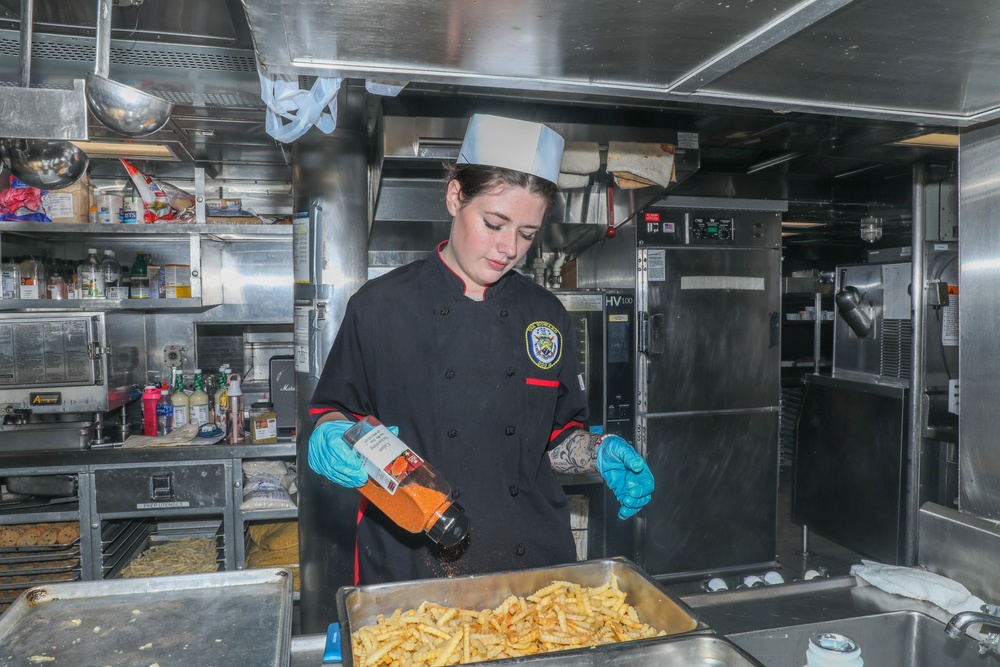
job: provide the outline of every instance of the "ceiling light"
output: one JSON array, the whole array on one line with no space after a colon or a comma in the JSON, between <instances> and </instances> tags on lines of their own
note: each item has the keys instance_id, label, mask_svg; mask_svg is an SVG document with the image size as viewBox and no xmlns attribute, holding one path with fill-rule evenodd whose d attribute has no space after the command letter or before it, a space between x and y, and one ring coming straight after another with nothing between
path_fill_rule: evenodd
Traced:
<instances>
[{"instance_id":1,"label":"ceiling light","mask_svg":"<svg viewBox=\"0 0 1000 667\"><path fill-rule=\"evenodd\" d=\"M117 158L139 158L165 160L179 160L173 152L167 145L163 144L116 141L74 141L73 143L84 151L89 157L102 156Z\"/></svg>"},{"instance_id":2,"label":"ceiling light","mask_svg":"<svg viewBox=\"0 0 1000 667\"><path fill-rule=\"evenodd\" d=\"M894 142L893 143L897 145L902 145L943 148L958 148L959 134L933 132Z\"/></svg>"},{"instance_id":3,"label":"ceiling light","mask_svg":"<svg viewBox=\"0 0 1000 667\"><path fill-rule=\"evenodd\" d=\"M825 225L825 223L821 222L788 221L782 221L782 227L795 228L809 228L820 227Z\"/></svg>"}]
</instances>

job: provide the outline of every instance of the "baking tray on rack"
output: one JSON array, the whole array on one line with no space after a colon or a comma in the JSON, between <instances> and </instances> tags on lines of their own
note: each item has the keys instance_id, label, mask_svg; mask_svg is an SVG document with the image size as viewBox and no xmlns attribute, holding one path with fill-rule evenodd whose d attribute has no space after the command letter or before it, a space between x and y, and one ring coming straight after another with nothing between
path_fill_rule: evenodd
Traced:
<instances>
[{"instance_id":1,"label":"baking tray on rack","mask_svg":"<svg viewBox=\"0 0 1000 667\"><path fill-rule=\"evenodd\" d=\"M193 665L239 665L243 667L287 667L290 657L292 594L292 577L286 569L267 569L123 580L86 581L31 588L19 597L0 619L0 655L37 656L35 662L62 665L108 665L114 667L157 664L161 667L189 667Z\"/></svg>"},{"instance_id":2,"label":"baking tray on rack","mask_svg":"<svg viewBox=\"0 0 1000 667\"><path fill-rule=\"evenodd\" d=\"M7 569L11 566L20 564L31 563L37 563L57 561L79 557L80 553L78 542L77 545L65 550L41 552L16 552L9 554L0 554L0 571Z\"/></svg>"},{"instance_id":3,"label":"baking tray on rack","mask_svg":"<svg viewBox=\"0 0 1000 667\"><path fill-rule=\"evenodd\" d=\"M0 555L7 554L47 553L50 554L64 552L78 546L80 542L79 536L72 542L65 544L39 545L11 546L4 546L0 547Z\"/></svg>"},{"instance_id":4,"label":"baking tray on rack","mask_svg":"<svg viewBox=\"0 0 1000 667\"><path fill-rule=\"evenodd\" d=\"M75 569L80 570L80 559L77 557L62 561L51 561L39 563L27 563L31 567L17 569L13 568L7 569L0 569L0 584L4 583L4 579L8 577L19 576L31 576L53 574L69 572ZM34 567L39 564L42 567Z\"/></svg>"},{"instance_id":5,"label":"baking tray on rack","mask_svg":"<svg viewBox=\"0 0 1000 667\"><path fill-rule=\"evenodd\" d=\"M626 602L635 608L641 621L665 632L665 636L563 651L559 654L571 665L589 655L587 664L630 664L625 654L635 648L711 629L694 612L633 563L625 558L609 558L526 570L362 586L344 586L337 593L338 618L341 624L344 667L354 667L351 645L352 633L361 627L374 624L379 615L391 616L398 607L403 610L416 609L425 601L463 609L477 610L497 608L510 595L527 596L556 581L566 581L589 587L599 587L609 582L613 574L620 590L626 593ZM533 662L549 654L503 660L504 663Z\"/></svg>"}]
</instances>

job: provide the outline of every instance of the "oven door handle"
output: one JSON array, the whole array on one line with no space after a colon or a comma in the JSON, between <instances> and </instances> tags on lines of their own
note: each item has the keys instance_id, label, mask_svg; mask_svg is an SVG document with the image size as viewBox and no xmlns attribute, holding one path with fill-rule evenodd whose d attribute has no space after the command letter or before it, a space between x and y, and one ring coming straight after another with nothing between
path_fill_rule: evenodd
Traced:
<instances>
[{"instance_id":1,"label":"oven door handle","mask_svg":"<svg viewBox=\"0 0 1000 667\"><path fill-rule=\"evenodd\" d=\"M647 356L661 355L665 352L666 328L666 319L665 314L661 313L650 314L645 311L638 311L639 323L637 347L639 352Z\"/></svg>"}]
</instances>

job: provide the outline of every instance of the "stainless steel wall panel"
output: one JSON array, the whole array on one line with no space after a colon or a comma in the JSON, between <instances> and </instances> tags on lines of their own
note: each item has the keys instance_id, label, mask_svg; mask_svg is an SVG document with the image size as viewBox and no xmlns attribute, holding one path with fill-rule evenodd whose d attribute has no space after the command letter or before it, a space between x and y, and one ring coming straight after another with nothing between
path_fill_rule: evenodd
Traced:
<instances>
[{"instance_id":1,"label":"stainless steel wall panel","mask_svg":"<svg viewBox=\"0 0 1000 667\"><path fill-rule=\"evenodd\" d=\"M329 623L337 619L335 593L340 586L353 583L358 493L331 483L306 466L312 421L307 409L327 356L342 322L348 300L367 279L367 260L369 208L368 169L369 142L365 133L349 129L351 114L342 89L339 107L343 115L335 132L328 136L314 130L295 142L293 178L297 219L294 256L295 298L295 356L298 411L297 430L297 454L299 462L299 530L302 583L301 626L305 633L324 632Z\"/></svg>"},{"instance_id":2,"label":"stainless steel wall panel","mask_svg":"<svg viewBox=\"0 0 1000 667\"><path fill-rule=\"evenodd\" d=\"M961 233L959 243L961 296L959 304L960 342L961 413L959 419L959 509L984 518L1000 520L1000 431L996 424L996 398L999 388L997 365L1000 360L1000 339L995 332L1000 318L1000 301L997 297L997 286L1000 282L1000 192L996 177L1000 170L1000 126L992 125L960 135L959 165Z\"/></svg>"},{"instance_id":3,"label":"stainless steel wall panel","mask_svg":"<svg viewBox=\"0 0 1000 667\"><path fill-rule=\"evenodd\" d=\"M985 520L931 503L926 503L919 509L919 541L918 560L928 571L948 577L966 586L974 594L985 600L994 601L1000 599L1000 580L998 576L996 554L1000 552L1000 527L994 522Z\"/></svg>"}]
</instances>

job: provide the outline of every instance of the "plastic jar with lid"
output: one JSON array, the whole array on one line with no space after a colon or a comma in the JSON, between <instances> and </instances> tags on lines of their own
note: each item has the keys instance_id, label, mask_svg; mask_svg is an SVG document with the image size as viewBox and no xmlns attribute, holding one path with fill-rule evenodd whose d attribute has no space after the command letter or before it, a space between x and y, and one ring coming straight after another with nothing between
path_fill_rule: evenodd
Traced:
<instances>
[{"instance_id":1,"label":"plastic jar with lid","mask_svg":"<svg viewBox=\"0 0 1000 667\"><path fill-rule=\"evenodd\" d=\"M20 281L19 298L24 299L42 299L46 298L46 283L44 266L41 260L35 256L25 256L20 263Z\"/></svg>"},{"instance_id":2,"label":"plastic jar with lid","mask_svg":"<svg viewBox=\"0 0 1000 667\"><path fill-rule=\"evenodd\" d=\"M276 413L271 402L267 401L255 402L251 405L250 432L250 440L252 444L270 444L277 443L277 436Z\"/></svg>"}]
</instances>

